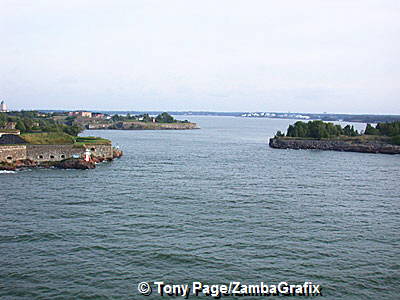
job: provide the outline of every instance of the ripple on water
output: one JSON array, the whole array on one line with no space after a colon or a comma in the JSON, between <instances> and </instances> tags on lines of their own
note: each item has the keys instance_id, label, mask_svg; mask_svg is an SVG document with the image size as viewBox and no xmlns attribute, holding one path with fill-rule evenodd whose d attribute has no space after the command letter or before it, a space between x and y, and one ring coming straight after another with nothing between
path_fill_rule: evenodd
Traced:
<instances>
[{"instance_id":1,"label":"ripple on water","mask_svg":"<svg viewBox=\"0 0 400 300\"><path fill-rule=\"evenodd\" d=\"M0 265L1 297L7 299L79 299L137 299L135 285L144 280L161 280L184 284L198 279L210 283L222 283L235 280L251 283L262 281L274 283L284 280L297 283L309 280L322 285L325 299L395 299L398 295L400 263L400 215L399 156L371 155L338 152L277 150L268 148L266 141L277 129L285 130L290 120L252 120L237 118L197 118L202 130L183 132L100 131L89 133L109 138L121 146L125 155L121 160L99 165L92 171L33 170L9 173L0 172Z\"/></svg>"}]
</instances>

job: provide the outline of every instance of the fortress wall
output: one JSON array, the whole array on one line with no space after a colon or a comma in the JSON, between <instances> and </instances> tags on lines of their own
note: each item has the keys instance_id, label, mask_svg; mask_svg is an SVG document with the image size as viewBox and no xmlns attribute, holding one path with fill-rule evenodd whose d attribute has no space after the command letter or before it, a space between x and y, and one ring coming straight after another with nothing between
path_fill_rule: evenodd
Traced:
<instances>
[{"instance_id":1,"label":"fortress wall","mask_svg":"<svg viewBox=\"0 0 400 300\"><path fill-rule=\"evenodd\" d=\"M37 162L52 161L60 161L71 157L76 154L82 156L85 150L84 148L80 147L75 147L72 145L27 145L27 158Z\"/></svg>"},{"instance_id":2,"label":"fortress wall","mask_svg":"<svg viewBox=\"0 0 400 300\"><path fill-rule=\"evenodd\" d=\"M78 155L82 157L85 151L85 148L71 145L32 145L28 144L26 145L0 145L0 162L13 162L17 160L22 160L29 159L36 162L59 161L70 158L74 155ZM86 148L91 149L93 155L97 157L112 158L113 156L112 145L93 145Z\"/></svg>"},{"instance_id":3,"label":"fortress wall","mask_svg":"<svg viewBox=\"0 0 400 300\"><path fill-rule=\"evenodd\" d=\"M1 145L0 148L0 162L8 162L10 163L17 160L23 160L27 158L27 152L26 145Z\"/></svg>"},{"instance_id":4,"label":"fortress wall","mask_svg":"<svg viewBox=\"0 0 400 300\"><path fill-rule=\"evenodd\" d=\"M86 147L87 148L91 150L92 155L93 155L96 157L112 158L113 156L113 154L112 145L91 145L87 144Z\"/></svg>"}]
</instances>

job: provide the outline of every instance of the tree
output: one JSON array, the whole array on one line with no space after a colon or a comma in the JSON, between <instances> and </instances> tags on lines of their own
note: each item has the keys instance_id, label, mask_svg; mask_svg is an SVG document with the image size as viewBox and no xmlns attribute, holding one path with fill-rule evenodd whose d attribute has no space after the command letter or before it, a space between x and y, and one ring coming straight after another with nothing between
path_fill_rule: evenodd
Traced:
<instances>
[{"instance_id":1,"label":"tree","mask_svg":"<svg viewBox=\"0 0 400 300\"><path fill-rule=\"evenodd\" d=\"M73 136L78 136L79 133L83 131L83 128L79 126L75 125L71 125L73 126L67 126L62 130L66 133Z\"/></svg>"},{"instance_id":2,"label":"tree","mask_svg":"<svg viewBox=\"0 0 400 300\"><path fill-rule=\"evenodd\" d=\"M16 126L14 127L17 129L21 131L21 133L24 133L26 130L26 128L23 121L20 118L17 122Z\"/></svg>"},{"instance_id":3,"label":"tree","mask_svg":"<svg viewBox=\"0 0 400 300\"><path fill-rule=\"evenodd\" d=\"M378 130L370 124L368 124L367 123L366 128L364 133L367 135L377 135L379 134L379 130Z\"/></svg>"},{"instance_id":4,"label":"tree","mask_svg":"<svg viewBox=\"0 0 400 300\"><path fill-rule=\"evenodd\" d=\"M156 122L163 123L173 123L177 121L169 114L170 113L164 112L160 114L155 118Z\"/></svg>"},{"instance_id":5,"label":"tree","mask_svg":"<svg viewBox=\"0 0 400 300\"><path fill-rule=\"evenodd\" d=\"M400 121L396 121L398 122L386 123L378 123L376 127L376 128L379 132L380 135L391 136L399 135L400 133Z\"/></svg>"},{"instance_id":6,"label":"tree","mask_svg":"<svg viewBox=\"0 0 400 300\"><path fill-rule=\"evenodd\" d=\"M320 120L316 120L314 121L310 121L306 123L299 121L292 125L289 125L286 136L290 137L313 138L319 139L324 138L329 138L342 135L353 136L359 135L356 129L355 131L353 126L348 125L343 128L339 125L335 125L332 123L326 123Z\"/></svg>"},{"instance_id":7,"label":"tree","mask_svg":"<svg viewBox=\"0 0 400 300\"><path fill-rule=\"evenodd\" d=\"M146 113L145 115L144 113L142 117L144 122L152 122L152 119L149 114Z\"/></svg>"},{"instance_id":8,"label":"tree","mask_svg":"<svg viewBox=\"0 0 400 300\"><path fill-rule=\"evenodd\" d=\"M289 137L296 137L295 133L295 129L293 125L289 125L288 129L287 130L287 134L285 134Z\"/></svg>"},{"instance_id":9,"label":"tree","mask_svg":"<svg viewBox=\"0 0 400 300\"><path fill-rule=\"evenodd\" d=\"M6 125L7 121L7 117L5 113L0 113L0 127L4 127Z\"/></svg>"},{"instance_id":10,"label":"tree","mask_svg":"<svg viewBox=\"0 0 400 300\"><path fill-rule=\"evenodd\" d=\"M355 129L354 131L354 126L346 125L343 130L343 134L347 136L354 136L358 135L358 133Z\"/></svg>"},{"instance_id":11,"label":"tree","mask_svg":"<svg viewBox=\"0 0 400 300\"><path fill-rule=\"evenodd\" d=\"M315 120L317 121L310 121L308 122L309 128L309 135L310 137L319 139L322 138L327 138L329 137L328 132L325 127L324 124L324 122L319 120Z\"/></svg>"},{"instance_id":12,"label":"tree","mask_svg":"<svg viewBox=\"0 0 400 300\"><path fill-rule=\"evenodd\" d=\"M116 114L112 116L111 119L111 120L115 122L115 121L119 121L120 118L119 115Z\"/></svg>"}]
</instances>

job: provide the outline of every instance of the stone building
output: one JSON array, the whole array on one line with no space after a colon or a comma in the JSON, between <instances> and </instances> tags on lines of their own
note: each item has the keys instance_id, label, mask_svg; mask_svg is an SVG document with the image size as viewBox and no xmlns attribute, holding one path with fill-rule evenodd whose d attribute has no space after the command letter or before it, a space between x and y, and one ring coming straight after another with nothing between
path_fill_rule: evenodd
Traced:
<instances>
[{"instance_id":1,"label":"stone building","mask_svg":"<svg viewBox=\"0 0 400 300\"><path fill-rule=\"evenodd\" d=\"M70 112L69 111L68 116L74 116L88 118L92 118L92 112L84 111L72 111L74 112Z\"/></svg>"},{"instance_id":2,"label":"stone building","mask_svg":"<svg viewBox=\"0 0 400 300\"><path fill-rule=\"evenodd\" d=\"M16 122L7 122L3 128L1 129L15 129L16 125Z\"/></svg>"}]
</instances>

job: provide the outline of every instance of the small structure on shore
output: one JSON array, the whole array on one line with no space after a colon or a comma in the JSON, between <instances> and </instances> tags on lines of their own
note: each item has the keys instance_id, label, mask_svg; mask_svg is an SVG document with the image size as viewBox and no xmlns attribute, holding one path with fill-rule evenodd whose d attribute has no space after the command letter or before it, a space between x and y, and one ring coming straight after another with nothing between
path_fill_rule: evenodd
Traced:
<instances>
[{"instance_id":1,"label":"small structure on shore","mask_svg":"<svg viewBox=\"0 0 400 300\"><path fill-rule=\"evenodd\" d=\"M14 129L0 129L0 137L4 135L20 135L20 130Z\"/></svg>"},{"instance_id":2,"label":"small structure on shore","mask_svg":"<svg viewBox=\"0 0 400 300\"><path fill-rule=\"evenodd\" d=\"M74 116L86 118L92 118L92 112L86 111L71 111L73 112L68 112L68 116Z\"/></svg>"},{"instance_id":3,"label":"small structure on shore","mask_svg":"<svg viewBox=\"0 0 400 300\"><path fill-rule=\"evenodd\" d=\"M8 112L8 109L6 103L3 101L5 100L1 101L0 106L0 112Z\"/></svg>"},{"instance_id":4,"label":"small structure on shore","mask_svg":"<svg viewBox=\"0 0 400 300\"><path fill-rule=\"evenodd\" d=\"M85 151L84 156L84 160L87 162L89 162L91 158L91 150L87 148Z\"/></svg>"}]
</instances>

